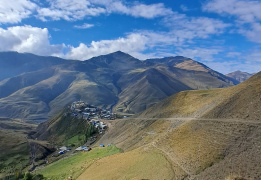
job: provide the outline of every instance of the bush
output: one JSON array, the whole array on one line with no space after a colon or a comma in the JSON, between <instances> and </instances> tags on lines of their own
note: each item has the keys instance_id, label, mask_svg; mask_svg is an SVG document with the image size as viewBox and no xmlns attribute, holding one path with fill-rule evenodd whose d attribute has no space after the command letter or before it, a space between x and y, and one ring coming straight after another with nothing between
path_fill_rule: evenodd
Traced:
<instances>
[{"instance_id":1,"label":"bush","mask_svg":"<svg viewBox=\"0 0 261 180\"><path fill-rule=\"evenodd\" d=\"M41 174L32 175L32 174L28 172L26 173L25 174L23 180L44 180L45 179L43 175Z\"/></svg>"}]
</instances>

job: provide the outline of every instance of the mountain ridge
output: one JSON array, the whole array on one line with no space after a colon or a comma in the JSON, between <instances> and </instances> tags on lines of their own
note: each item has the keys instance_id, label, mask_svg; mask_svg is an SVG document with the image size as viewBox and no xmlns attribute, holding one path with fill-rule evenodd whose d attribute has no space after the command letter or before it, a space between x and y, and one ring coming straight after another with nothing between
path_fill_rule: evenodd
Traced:
<instances>
[{"instance_id":1,"label":"mountain ridge","mask_svg":"<svg viewBox=\"0 0 261 180\"><path fill-rule=\"evenodd\" d=\"M0 96L0 116L31 120L45 120L51 117L57 113L64 107L72 102L81 99L98 107L112 109L116 112L133 114L137 113L167 97L182 90L197 89L204 89L226 87L234 85L238 83L215 71L210 69L206 66L194 61L199 67L208 69L205 71L197 71L186 69L187 65L182 64L182 68L175 67L173 64L177 65L175 57L165 58L162 61L169 59L169 63L159 63L154 60L141 61L121 51L92 58L85 61L80 61L64 60L59 58L38 56L30 54L21 54L21 68L20 72L14 70L18 70L13 64L19 57L20 53L14 53L15 59L9 58L11 60L7 62L7 53L0 53L0 64L11 62L10 66L0 66L3 69L16 72L13 74L0 74L2 78L0 82L0 92L6 91ZM194 62L192 59L184 60L184 57L177 57L179 63L183 63L187 61ZM155 99L156 94L161 95ZM3 79L6 75L8 79ZM27 106L33 104L35 106Z\"/></svg>"}]
</instances>

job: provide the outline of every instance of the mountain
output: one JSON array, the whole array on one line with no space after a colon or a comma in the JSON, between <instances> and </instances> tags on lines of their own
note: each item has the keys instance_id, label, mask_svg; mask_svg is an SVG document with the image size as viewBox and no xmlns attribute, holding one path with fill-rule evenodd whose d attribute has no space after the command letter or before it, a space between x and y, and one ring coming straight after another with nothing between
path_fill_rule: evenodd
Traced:
<instances>
[{"instance_id":1,"label":"mountain","mask_svg":"<svg viewBox=\"0 0 261 180\"><path fill-rule=\"evenodd\" d=\"M261 71L246 81L236 86L225 88L207 90L191 91L184 91L169 97L164 100L141 113L139 117L157 117L163 118L174 117L211 118L222 118L226 119L241 118L247 120L260 120L261 118L260 110L259 106L261 95Z\"/></svg>"},{"instance_id":2,"label":"mountain","mask_svg":"<svg viewBox=\"0 0 261 180\"><path fill-rule=\"evenodd\" d=\"M21 74L30 72L35 71L53 66L62 64L66 64L70 62L70 60L66 61L63 59L57 57L53 57L49 56L47 57L34 55L34 54L27 53L9 52L0 52L0 81L9 78L20 75Z\"/></svg>"},{"instance_id":3,"label":"mountain","mask_svg":"<svg viewBox=\"0 0 261 180\"><path fill-rule=\"evenodd\" d=\"M238 83L237 81L212 70L203 64L181 56L158 59L150 59L145 61L141 61L125 53L119 51L111 54L91 58L85 61L74 61L51 57L38 56L31 54L22 54L14 52L1 52L0 55L0 80L0 116L39 121L44 121L60 112L66 106L80 99L90 104L103 108L113 109L115 112L133 114L140 112L153 105L163 99L184 90L203 89L219 88L232 86Z\"/></svg>"},{"instance_id":4,"label":"mountain","mask_svg":"<svg viewBox=\"0 0 261 180\"><path fill-rule=\"evenodd\" d=\"M234 71L236 72L234 72L227 74L226 75L226 76L234 79L240 82L242 82L246 80L255 74L246 73L248 72Z\"/></svg>"},{"instance_id":5,"label":"mountain","mask_svg":"<svg viewBox=\"0 0 261 180\"><path fill-rule=\"evenodd\" d=\"M229 177L234 177L234 179L258 179L261 175L260 158L261 142L260 136L261 134L261 109L260 105L261 101L261 71L248 80L236 86L221 89L182 91L161 101L138 115L122 120L115 120L111 122L112 126L109 130L100 140L97 144L101 143L105 144L112 143L124 150L124 153L111 156L100 160L94 163L83 172L79 179L83 179L90 176L96 179L103 177L124 177L143 179L152 179L159 175L167 179L202 179L206 180L219 179L226 179ZM155 164L163 166L156 169ZM99 171L99 176L92 173ZM104 168L109 165L115 168ZM103 172L98 170L103 168Z\"/></svg>"},{"instance_id":6,"label":"mountain","mask_svg":"<svg viewBox=\"0 0 261 180\"><path fill-rule=\"evenodd\" d=\"M109 127L93 146L91 152L80 153L73 155L69 154L66 159L50 164L40 171L48 178L72 176L76 179L101 179L105 177L109 179L145 179L179 179L190 180L202 179L206 180L219 179L227 179L232 176L236 179L259 179L261 172L260 162L261 138L260 105L261 99L261 71L241 84L231 87L206 90L191 90L183 91L171 96L148 108L143 112L129 118L112 120L105 120ZM59 114L38 126L36 133L33 137L39 140L46 140L53 145L79 142L90 126L87 121L73 116L66 109ZM158 78L161 82L160 73L156 69L151 69L153 79ZM123 153L108 153L115 147L123 149ZM107 147L96 147L100 144L113 144ZM141 77L147 77L145 72ZM85 158L79 158L84 154ZM102 154L107 152L108 156ZM53 157L53 154L48 157Z\"/></svg>"}]
</instances>

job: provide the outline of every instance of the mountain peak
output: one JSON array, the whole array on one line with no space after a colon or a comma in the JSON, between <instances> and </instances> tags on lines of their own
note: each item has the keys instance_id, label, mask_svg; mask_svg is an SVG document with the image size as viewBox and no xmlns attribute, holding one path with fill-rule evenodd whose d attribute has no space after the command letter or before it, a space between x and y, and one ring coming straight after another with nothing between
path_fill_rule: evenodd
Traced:
<instances>
[{"instance_id":1,"label":"mountain peak","mask_svg":"<svg viewBox=\"0 0 261 180\"><path fill-rule=\"evenodd\" d=\"M246 80L255 74L249 74L251 73L244 72L237 70L237 71L229 73L230 74L226 74L226 76L237 80L237 81L242 82Z\"/></svg>"},{"instance_id":2,"label":"mountain peak","mask_svg":"<svg viewBox=\"0 0 261 180\"><path fill-rule=\"evenodd\" d=\"M125 57L123 58L135 58L127 53L121 51L117 51L112 53L105 55L106 56L110 55L108 56L112 55L112 56L117 58L117 57L121 58Z\"/></svg>"}]
</instances>

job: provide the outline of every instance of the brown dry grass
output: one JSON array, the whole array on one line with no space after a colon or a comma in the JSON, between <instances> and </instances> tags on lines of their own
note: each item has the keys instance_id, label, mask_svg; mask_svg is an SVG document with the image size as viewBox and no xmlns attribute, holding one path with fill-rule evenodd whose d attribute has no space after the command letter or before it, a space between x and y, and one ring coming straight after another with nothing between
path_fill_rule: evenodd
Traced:
<instances>
[{"instance_id":1,"label":"brown dry grass","mask_svg":"<svg viewBox=\"0 0 261 180\"><path fill-rule=\"evenodd\" d=\"M132 151L103 158L99 160L94 163L78 178L79 180L92 179L172 179L173 175L174 175L172 171L171 165L163 155L150 148L140 148Z\"/></svg>"},{"instance_id":2,"label":"brown dry grass","mask_svg":"<svg viewBox=\"0 0 261 180\"><path fill-rule=\"evenodd\" d=\"M261 95L261 73L254 76L245 82L233 87L220 89L203 90L193 91L184 91L177 94L166 99L152 107L143 112L139 117L156 117L160 118L165 117L194 117L217 118L236 118L250 120L261 120L261 111L260 107Z\"/></svg>"}]
</instances>

